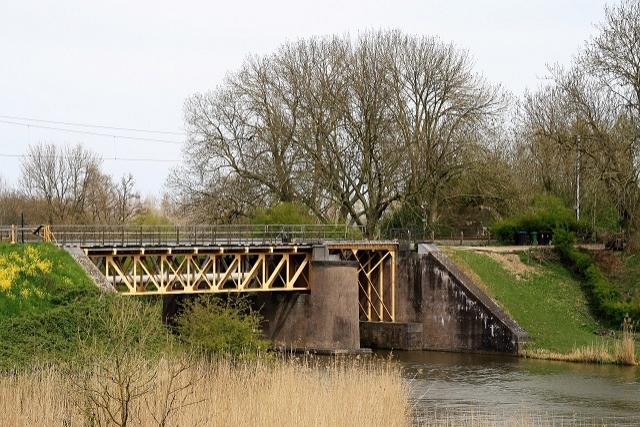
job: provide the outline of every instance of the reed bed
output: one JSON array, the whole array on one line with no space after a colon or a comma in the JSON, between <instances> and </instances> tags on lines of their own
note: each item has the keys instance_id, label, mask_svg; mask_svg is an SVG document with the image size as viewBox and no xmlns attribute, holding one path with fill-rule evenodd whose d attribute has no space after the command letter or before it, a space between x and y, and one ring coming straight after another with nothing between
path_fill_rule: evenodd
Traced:
<instances>
[{"instance_id":1,"label":"reed bed","mask_svg":"<svg viewBox=\"0 0 640 427\"><path fill-rule=\"evenodd\" d=\"M222 425L245 426L333 426L366 425L405 426L410 425L409 391L406 381L402 380L399 369L390 363L336 359L321 365L316 362L296 360L263 361L258 360L235 363L225 360L207 363L163 360L136 373L128 387L117 387L118 378L100 377L97 373L88 376L53 367L0 376L0 426L47 426L122 425L121 391L130 391L134 396L127 408L126 425L161 426L209 426Z\"/></svg>"},{"instance_id":2,"label":"reed bed","mask_svg":"<svg viewBox=\"0 0 640 427\"><path fill-rule=\"evenodd\" d=\"M633 328L631 323L624 323L621 339L613 342L606 342L604 341L585 346L574 348L570 353L558 353L543 349L525 350L520 354L524 357L539 359L574 362L589 363L602 363L635 366L639 363L636 354L635 341Z\"/></svg>"}]
</instances>

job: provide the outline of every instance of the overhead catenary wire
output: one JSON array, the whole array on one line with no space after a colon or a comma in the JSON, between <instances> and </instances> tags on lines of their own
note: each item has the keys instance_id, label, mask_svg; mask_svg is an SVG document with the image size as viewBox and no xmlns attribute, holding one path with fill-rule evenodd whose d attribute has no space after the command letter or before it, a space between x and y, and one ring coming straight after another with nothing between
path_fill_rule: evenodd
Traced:
<instances>
[{"instance_id":1,"label":"overhead catenary wire","mask_svg":"<svg viewBox=\"0 0 640 427\"><path fill-rule=\"evenodd\" d=\"M29 128L36 128L52 130L86 135L108 137L129 140L149 142L155 142L165 144L180 145L184 142L145 137L132 136L95 132L49 126L24 123L0 119L0 123L21 126Z\"/></svg>"},{"instance_id":2,"label":"overhead catenary wire","mask_svg":"<svg viewBox=\"0 0 640 427\"><path fill-rule=\"evenodd\" d=\"M0 119L14 120L34 122L54 124L69 126L82 127L100 129L106 129L131 132L146 133L168 135L186 136L184 132L169 131L151 130L147 129L133 128L110 126L90 124L75 122L58 121L24 117L8 115L0 115Z\"/></svg>"},{"instance_id":3,"label":"overhead catenary wire","mask_svg":"<svg viewBox=\"0 0 640 427\"><path fill-rule=\"evenodd\" d=\"M178 163L182 160L172 159L165 159L143 158L133 158L111 157L104 157L100 156L100 160L115 161L143 162L171 163ZM0 153L0 157L11 158L27 158L32 156L27 154ZM47 157L51 158L54 157L58 157L60 156L52 155L40 154L37 156Z\"/></svg>"}]
</instances>

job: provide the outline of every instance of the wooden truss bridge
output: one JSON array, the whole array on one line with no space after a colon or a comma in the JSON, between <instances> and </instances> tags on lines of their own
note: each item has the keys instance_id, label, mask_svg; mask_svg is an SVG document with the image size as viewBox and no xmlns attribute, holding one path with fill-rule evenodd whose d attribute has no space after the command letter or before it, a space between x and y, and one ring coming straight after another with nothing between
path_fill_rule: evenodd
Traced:
<instances>
[{"instance_id":1,"label":"wooden truss bridge","mask_svg":"<svg viewBox=\"0 0 640 427\"><path fill-rule=\"evenodd\" d=\"M126 295L161 295L211 293L310 292L310 270L319 258L352 262L357 266L358 274L360 320L377 322L395 322L396 267L398 244L394 241L376 241L363 239L359 228L331 225L260 225L136 226L110 226L48 225L29 229L28 240L38 239L53 242L63 246L79 246L119 293ZM13 227L12 241L19 241L21 229Z\"/></svg>"}]
</instances>

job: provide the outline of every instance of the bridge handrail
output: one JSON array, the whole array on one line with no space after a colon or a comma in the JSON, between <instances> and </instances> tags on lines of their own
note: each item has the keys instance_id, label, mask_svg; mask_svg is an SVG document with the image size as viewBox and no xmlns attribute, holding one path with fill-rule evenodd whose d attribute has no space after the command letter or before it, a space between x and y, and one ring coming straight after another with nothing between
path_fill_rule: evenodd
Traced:
<instances>
[{"instance_id":1,"label":"bridge handrail","mask_svg":"<svg viewBox=\"0 0 640 427\"><path fill-rule=\"evenodd\" d=\"M303 224L299 225L283 224L271 224L257 225L251 224L229 225L214 225L201 224L197 225L50 225L51 237L61 244L105 246L112 245L126 246L137 245L200 245L224 243L229 244L264 244L288 242L296 243L331 240L344 241L362 239L364 234L362 227L334 224Z\"/></svg>"},{"instance_id":2,"label":"bridge handrail","mask_svg":"<svg viewBox=\"0 0 640 427\"><path fill-rule=\"evenodd\" d=\"M27 225L21 226L13 224L11 225L0 225L0 243L28 243L39 242L45 240L44 236L46 232L46 226L40 225Z\"/></svg>"}]
</instances>

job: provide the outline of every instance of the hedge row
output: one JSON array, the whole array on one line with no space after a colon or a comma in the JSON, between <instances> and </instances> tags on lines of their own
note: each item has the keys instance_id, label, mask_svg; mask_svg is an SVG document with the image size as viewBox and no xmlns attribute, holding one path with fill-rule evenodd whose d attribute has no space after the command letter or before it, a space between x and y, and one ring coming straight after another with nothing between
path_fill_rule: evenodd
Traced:
<instances>
[{"instance_id":1,"label":"hedge row","mask_svg":"<svg viewBox=\"0 0 640 427\"><path fill-rule=\"evenodd\" d=\"M555 247L564 262L572 268L583 280L588 290L592 305L598 315L615 327L621 326L625 317L629 315L636 325L640 320L640 299L623 300L618 290L600 271L592 259L590 255L575 248L573 236L568 230L556 230L554 236Z\"/></svg>"},{"instance_id":2,"label":"hedge row","mask_svg":"<svg viewBox=\"0 0 640 427\"><path fill-rule=\"evenodd\" d=\"M491 229L492 233L499 242L506 244L515 243L516 232L525 231L528 233L535 232L551 232L560 227L566 228L572 232L583 237L588 237L591 233L591 227L587 224L579 223L575 221L562 222L558 222L554 219L535 215L524 215L517 217L503 220L495 224Z\"/></svg>"}]
</instances>

